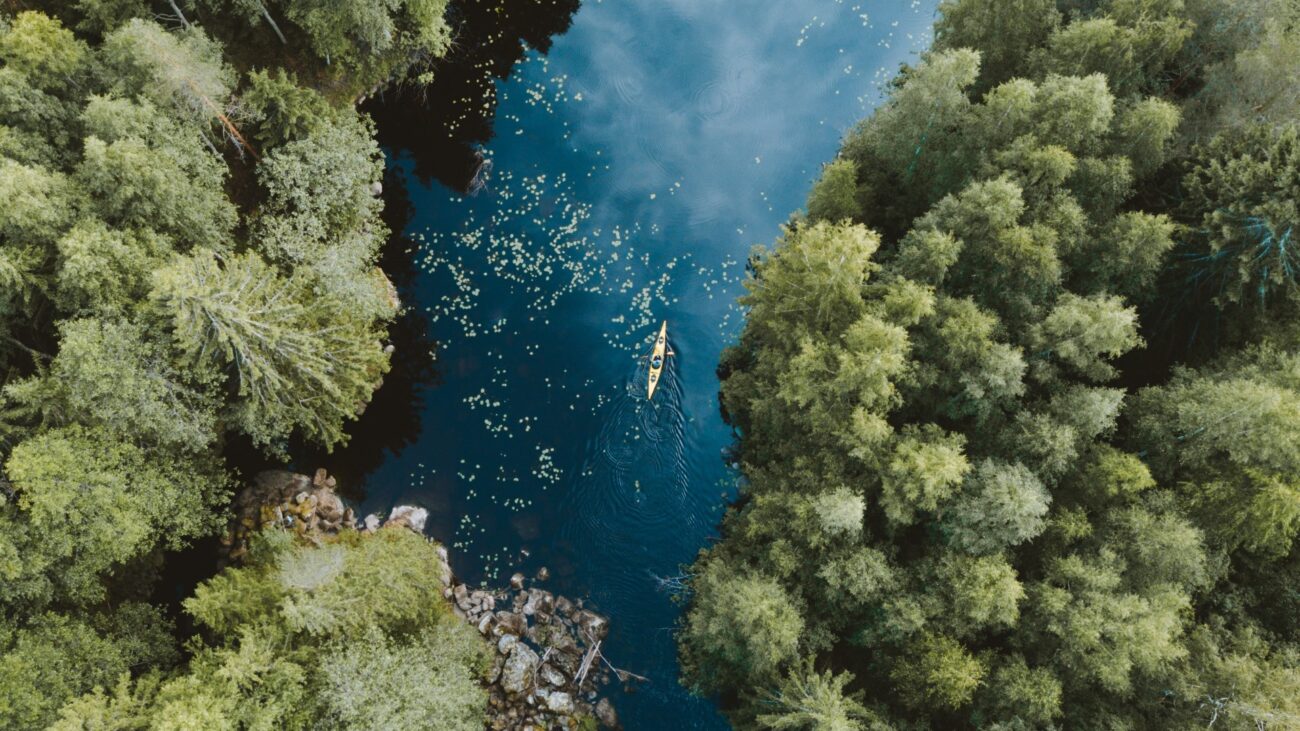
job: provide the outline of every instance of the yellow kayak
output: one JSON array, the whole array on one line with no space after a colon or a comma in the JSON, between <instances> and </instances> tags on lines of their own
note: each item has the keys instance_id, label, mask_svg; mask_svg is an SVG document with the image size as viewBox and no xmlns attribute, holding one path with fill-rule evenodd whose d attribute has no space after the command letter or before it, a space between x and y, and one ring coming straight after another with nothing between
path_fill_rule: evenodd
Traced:
<instances>
[{"instance_id":1,"label":"yellow kayak","mask_svg":"<svg viewBox=\"0 0 1300 731\"><path fill-rule=\"evenodd\" d=\"M651 356L647 385L647 400L651 399L661 378L666 356L671 354L667 349L666 331L667 323L664 321L656 338Z\"/></svg>"}]
</instances>

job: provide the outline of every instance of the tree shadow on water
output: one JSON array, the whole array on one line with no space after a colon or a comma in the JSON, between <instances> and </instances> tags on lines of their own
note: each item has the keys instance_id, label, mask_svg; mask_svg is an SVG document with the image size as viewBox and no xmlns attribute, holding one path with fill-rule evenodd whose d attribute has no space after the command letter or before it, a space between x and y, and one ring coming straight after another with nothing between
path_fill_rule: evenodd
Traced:
<instances>
[{"instance_id":1,"label":"tree shadow on water","mask_svg":"<svg viewBox=\"0 0 1300 731\"><path fill-rule=\"evenodd\" d=\"M390 369L361 416L347 427L349 441L331 452L300 442L291 446L295 469L308 473L322 466L338 479L340 493L350 500L363 501L365 480L388 458L399 454L418 439L422 426L424 390L438 385L440 377L431 355L437 347L429 332L429 322L419 297L417 260L418 244L404 233L414 209L401 173L390 167L384 178L384 220L391 233L379 264L395 286L403 305L402 311L389 327L389 342L393 347Z\"/></svg>"},{"instance_id":2,"label":"tree shadow on water","mask_svg":"<svg viewBox=\"0 0 1300 731\"><path fill-rule=\"evenodd\" d=\"M390 150L409 150L416 162L415 173L423 181L434 179L462 193L470 188L483 160L478 147L493 137L497 79L506 79L530 47L546 53L554 36L567 30L581 0L452 0L447 14L455 33L453 51L435 67L432 85L398 84L362 105L377 123L379 143ZM309 473L322 466L337 477L340 494L354 502L364 501L366 481L388 458L399 454L420 437L424 412L422 393L438 384L440 377L431 354L436 350L417 290L417 244L404 234L414 209L401 174L390 167L384 179L384 219L391 233L379 263L396 288L405 308L389 328L389 342L394 346L391 368L363 414L348 426L349 442L331 452L295 439L288 447L294 458L287 468ZM137 588L168 609L183 638L195 630L191 618L180 610L182 599L192 595L196 584L217 572L219 561L219 538L213 535L183 550L153 554L134 569L142 576ZM244 481L263 469L286 468L242 436L230 435L222 450L227 462Z\"/></svg>"},{"instance_id":3,"label":"tree shadow on water","mask_svg":"<svg viewBox=\"0 0 1300 731\"><path fill-rule=\"evenodd\" d=\"M497 79L506 79L530 47L546 53L554 36L567 30L581 2L572 0L453 0L447 12L455 34L452 52L435 66L433 82L422 86L411 82L397 83L362 106L377 122L379 144L391 151L410 150L416 176L423 181L434 179L459 192L470 190L483 162L478 146L492 138ZM391 324L389 342L394 346L391 369L361 417L348 428L349 442L331 453L301 442L291 445L295 468L306 472L322 466L337 478L341 495L353 501L365 500L365 482L389 457L395 456L418 439L422 428L424 390L437 386L440 378L431 355L435 350L418 285L417 244L404 234L415 209L401 174L390 168L384 177L385 221L392 233L380 264L396 287L404 305L403 313Z\"/></svg>"},{"instance_id":4,"label":"tree shadow on water","mask_svg":"<svg viewBox=\"0 0 1300 731\"><path fill-rule=\"evenodd\" d=\"M415 174L424 182L434 179L459 192L470 191L484 161L479 147L494 137L494 119L497 103L496 82L507 77L530 48L545 53L551 48L553 36L567 32L581 0L451 0L447 17L453 29L453 47L446 57L434 65L432 82L428 86L404 82L388 87L361 107L377 121L379 142L384 148L410 150L415 161Z\"/></svg>"}]
</instances>

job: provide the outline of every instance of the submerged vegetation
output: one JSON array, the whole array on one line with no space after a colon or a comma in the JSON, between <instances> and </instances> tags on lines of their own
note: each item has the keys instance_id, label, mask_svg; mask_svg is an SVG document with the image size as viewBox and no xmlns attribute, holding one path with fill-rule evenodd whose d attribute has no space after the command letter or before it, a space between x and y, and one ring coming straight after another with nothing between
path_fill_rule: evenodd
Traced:
<instances>
[{"instance_id":1,"label":"submerged vegetation","mask_svg":"<svg viewBox=\"0 0 1300 731\"><path fill-rule=\"evenodd\" d=\"M724 412L738 434L736 453L746 478L717 545L702 552L690 571L689 606L678 638L685 682L700 693L719 695L736 728L834 730L900 728L1293 728L1300 725L1300 603L1300 528L1297 267L1292 250L1300 178L1296 150L1300 89L1300 9L1285 0L1230 3L1213 0L944 0L932 50L897 76L885 104L849 134L775 247L752 256L745 331L719 364Z\"/></svg>"}]
</instances>

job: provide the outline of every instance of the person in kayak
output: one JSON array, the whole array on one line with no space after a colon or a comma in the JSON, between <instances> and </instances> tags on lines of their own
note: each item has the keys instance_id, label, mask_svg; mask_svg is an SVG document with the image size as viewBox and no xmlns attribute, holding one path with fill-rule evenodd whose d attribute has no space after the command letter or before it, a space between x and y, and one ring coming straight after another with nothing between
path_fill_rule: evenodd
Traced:
<instances>
[{"instance_id":1,"label":"person in kayak","mask_svg":"<svg viewBox=\"0 0 1300 731\"><path fill-rule=\"evenodd\" d=\"M651 366L656 369L661 368L663 364L663 357L659 355L655 355L651 361Z\"/></svg>"}]
</instances>

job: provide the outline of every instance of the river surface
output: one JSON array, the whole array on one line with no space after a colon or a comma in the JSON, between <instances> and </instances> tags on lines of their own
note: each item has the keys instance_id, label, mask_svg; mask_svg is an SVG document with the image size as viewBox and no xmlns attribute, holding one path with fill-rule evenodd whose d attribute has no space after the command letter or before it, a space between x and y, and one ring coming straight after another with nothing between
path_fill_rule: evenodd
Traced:
<instances>
[{"instance_id":1,"label":"river surface","mask_svg":"<svg viewBox=\"0 0 1300 731\"><path fill-rule=\"evenodd\" d=\"M416 268L406 303L423 314L433 343L426 355L438 373L436 386L415 390L421 426L366 476L364 510L384 511L398 503L422 504L432 512L428 532L453 547L453 567L464 580L502 585L513 570L550 569L546 588L573 598L584 597L613 619L605 654L617 665L652 679L614 700L628 729L721 729L727 726L710 701L691 697L678 685L673 633L680 609L672 600L672 579L710 540L738 481L724 457L733 435L719 416L715 364L743 323L736 303L750 246L772 242L845 132L878 102L882 85L927 42L935 2L854 2L850 0L587 0L546 56L532 51L497 88L496 137L485 145L479 191L469 196L419 178L411 153L390 149L390 171L403 180L413 208L407 231ZM651 337L665 319L674 352L653 402L645 399L646 363Z\"/></svg>"}]
</instances>

